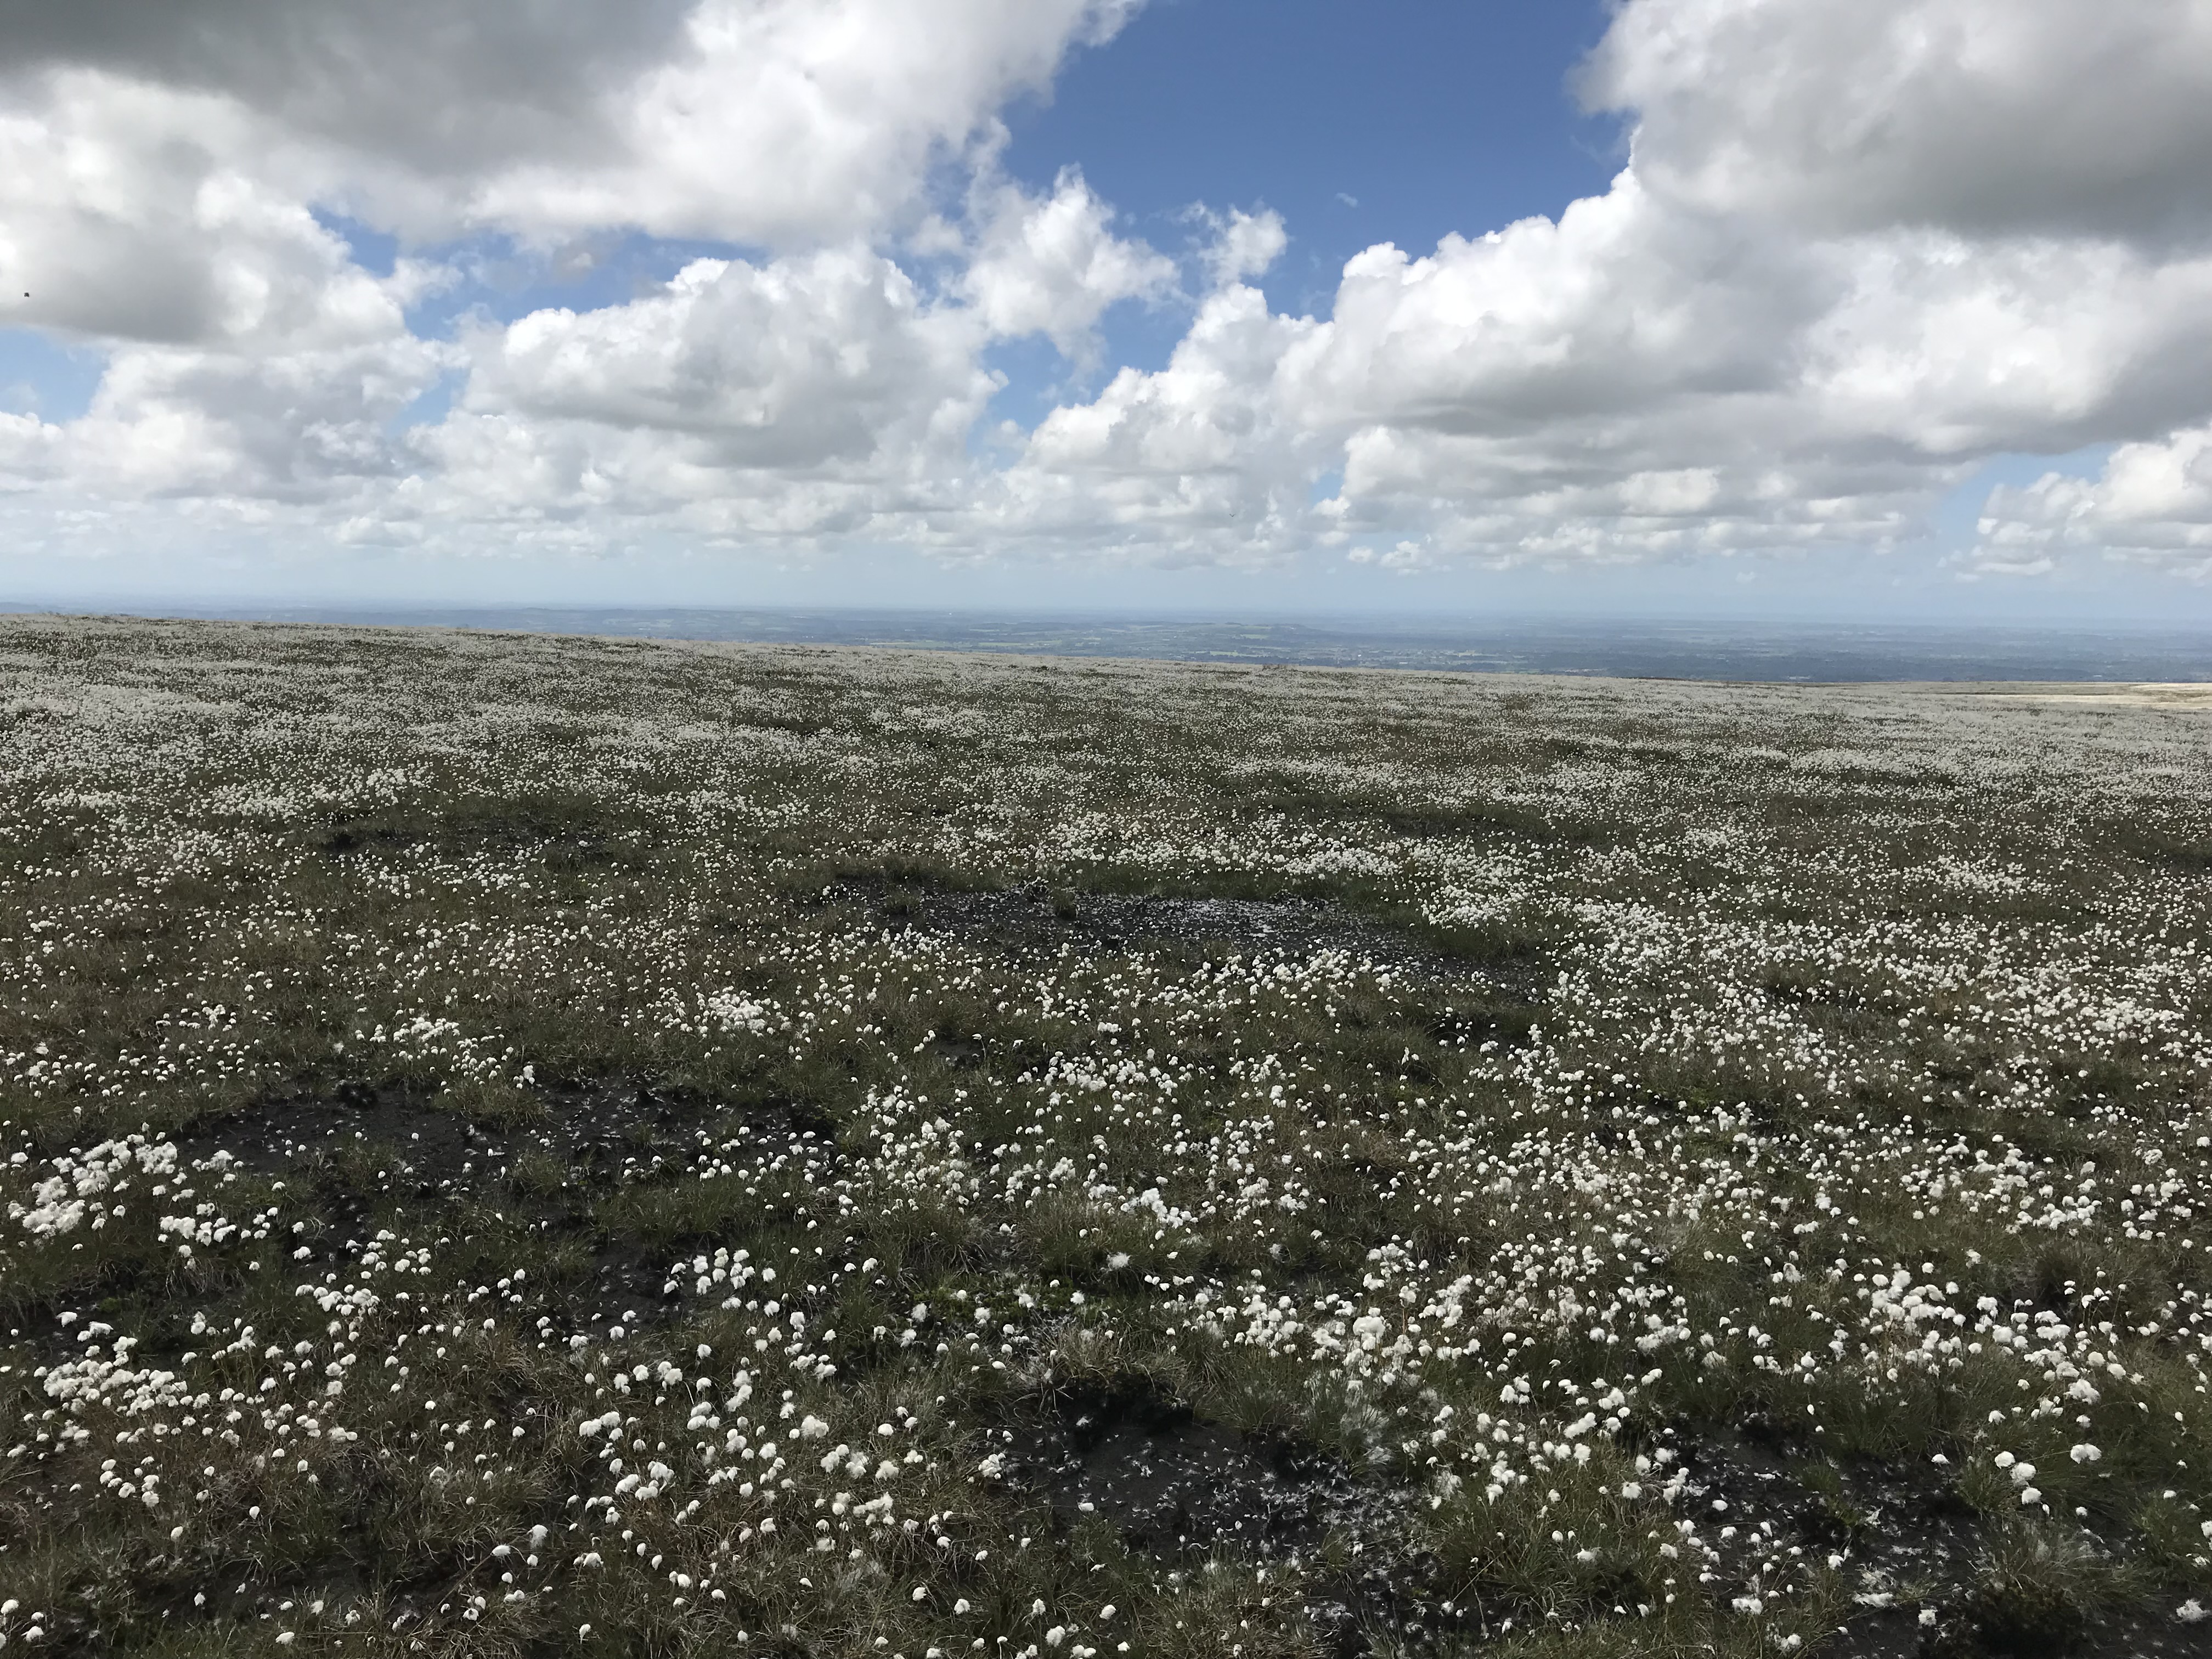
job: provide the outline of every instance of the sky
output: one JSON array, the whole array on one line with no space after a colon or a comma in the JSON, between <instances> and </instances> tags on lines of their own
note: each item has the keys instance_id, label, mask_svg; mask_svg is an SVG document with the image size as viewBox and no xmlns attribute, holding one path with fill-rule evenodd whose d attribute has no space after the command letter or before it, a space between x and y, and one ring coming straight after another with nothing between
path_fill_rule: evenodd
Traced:
<instances>
[{"instance_id":1,"label":"sky","mask_svg":"<svg viewBox=\"0 0 2212 1659\"><path fill-rule=\"evenodd\" d=\"M1911 619L2212 617L2212 0L0 0L0 599L878 605L1294 612L1545 611Z\"/></svg>"}]
</instances>

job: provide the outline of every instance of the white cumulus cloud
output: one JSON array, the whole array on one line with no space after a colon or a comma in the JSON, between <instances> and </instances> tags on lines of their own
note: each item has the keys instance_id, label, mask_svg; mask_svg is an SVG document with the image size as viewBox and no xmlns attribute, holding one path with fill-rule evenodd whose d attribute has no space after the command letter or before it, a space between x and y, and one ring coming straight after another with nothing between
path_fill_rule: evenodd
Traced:
<instances>
[{"instance_id":1,"label":"white cumulus cloud","mask_svg":"<svg viewBox=\"0 0 2212 1659\"><path fill-rule=\"evenodd\" d=\"M1158 298L1172 288L1177 274L1174 264L1141 242L1121 239L1112 230L1113 210L1090 190L1079 171L1063 171L1050 197L1037 201L1010 184L989 191L977 204L983 228L960 283L984 327L995 337L1047 335L1069 356L1088 356L1091 332L1106 309L1122 300Z\"/></svg>"},{"instance_id":2,"label":"white cumulus cloud","mask_svg":"<svg viewBox=\"0 0 2212 1659\"><path fill-rule=\"evenodd\" d=\"M1635 167L1648 188L1691 210L1773 220L1820 233L1880 231L1898 225L1938 225L1972 234L2041 234L2135 236L2205 229L2212 212L2212 8L2197 0L1634 0L1624 6L1582 76L1588 101L1633 117Z\"/></svg>"},{"instance_id":3,"label":"white cumulus cloud","mask_svg":"<svg viewBox=\"0 0 2212 1659\"><path fill-rule=\"evenodd\" d=\"M2212 2L2196 0L1623 0L1577 82L1587 102L1622 118L1627 154L1609 189L1547 216L1356 255L1320 315L1278 315L1255 285L1297 232L1266 209L1192 210L1180 264L1134 233L1076 169L1032 191L1000 171L1008 100L1047 91L1071 52L1111 40L1136 0L398 0L374 10L331 0L0 0L0 321L109 353L91 409L73 421L0 416L0 483L61 514L135 498L200 499L358 543L611 545L645 531L743 547L787 539L1186 561L1264 561L1316 549L1408 571L1456 557L1603 561L1900 543L1989 457L2111 449L2104 471L1996 491L1983 517L1979 568L2026 573L2104 553L2211 571L2205 433L2212 428ZM470 273L629 240L682 246L672 277L587 303L497 313ZM1044 337L1096 386L1019 428L993 417L994 347ZM1151 370L1103 361L1110 308L1135 303L1188 318L1182 342ZM342 216L398 240L388 275L357 259ZM480 302L450 325L423 322L423 303L449 289ZM443 379L451 404L422 425L416 400Z\"/></svg>"},{"instance_id":4,"label":"white cumulus cloud","mask_svg":"<svg viewBox=\"0 0 2212 1659\"><path fill-rule=\"evenodd\" d=\"M2212 9L2182 0L2116 9L2081 0L1880 0L1842 9L1812 0L1626 0L1583 76L1589 98L1630 118L1630 161L1605 195L1481 235L1450 236L1427 255L1376 246L1347 264L1329 313L1219 392L1224 410L1252 410L1246 442L1282 444L1296 430L1316 472L1334 459L1342 488L1308 516L1376 557L1615 558L1895 542L1916 533L1934 501L1990 455L2153 441L2212 414ZM1144 378L1109 387L1093 417L1122 422L1152 394ZM1066 411L1048 427L1084 428Z\"/></svg>"},{"instance_id":5,"label":"white cumulus cloud","mask_svg":"<svg viewBox=\"0 0 2212 1659\"><path fill-rule=\"evenodd\" d=\"M2094 479L2049 472L2027 487L1996 489L1984 510L1973 562L1984 570L2032 574L2051 568L2059 556L2090 550L2168 568L2200 578L2212 572L2212 424L2182 429L2159 441L2123 445L2115 450Z\"/></svg>"}]
</instances>

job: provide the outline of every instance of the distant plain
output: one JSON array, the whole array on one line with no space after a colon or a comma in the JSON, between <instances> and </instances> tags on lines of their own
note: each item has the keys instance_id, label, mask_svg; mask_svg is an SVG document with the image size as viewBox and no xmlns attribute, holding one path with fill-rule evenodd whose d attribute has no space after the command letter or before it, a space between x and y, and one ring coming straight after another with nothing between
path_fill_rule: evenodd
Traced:
<instances>
[{"instance_id":1,"label":"distant plain","mask_svg":"<svg viewBox=\"0 0 2212 1659\"><path fill-rule=\"evenodd\" d=\"M2078 626L1785 621L1505 614L1314 617L860 608L495 605L394 606L251 603L215 605L182 602L132 606L133 615L349 625L418 626L680 641L829 645L1242 664L1797 683L2212 681L2212 630L2144 624ZM0 604L0 613L58 608Z\"/></svg>"}]
</instances>

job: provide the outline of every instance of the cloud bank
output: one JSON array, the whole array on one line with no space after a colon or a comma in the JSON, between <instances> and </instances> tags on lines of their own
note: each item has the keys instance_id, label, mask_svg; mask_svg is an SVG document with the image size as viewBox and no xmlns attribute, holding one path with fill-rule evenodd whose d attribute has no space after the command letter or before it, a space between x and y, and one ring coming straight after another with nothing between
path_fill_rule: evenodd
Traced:
<instances>
[{"instance_id":1,"label":"cloud bank","mask_svg":"<svg viewBox=\"0 0 2212 1659\"><path fill-rule=\"evenodd\" d=\"M0 485L20 546L92 550L155 517L453 553L674 544L735 549L903 544L932 555L1261 563L1308 551L1407 568L1457 559L1610 561L1896 544L1920 533L1931 505L1992 456L2111 450L2100 477L2052 476L1989 495L1972 568L2027 574L2099 556L2212 572L2212 3L2205 0L1626 0L1577 81L1583 100L1623 121L1627 159L1608 190L1558 215L1352 258L1324 315L1276 314L1255 284L1297 228L1255 207L1200 207L1180 247L1149 246L1073 170L1041 191L1002 175L1000 112L1126 24L1135 0L397 0L372 12L333 0L0 0L0 322L105 354L91 407L67 421L0 413ZM692 250L666 281L625 298L503 317L482 289L489 264L549 267L620 239ZM1025 427L995 417L996 352L1025 338L1049 343L1075 389ZM1143 371L1107 360L1101 322L1117 306L1186 319L1165 366ZM395 238L396 258L365 265L349 227Z\"/></svg>"}]
</instances>

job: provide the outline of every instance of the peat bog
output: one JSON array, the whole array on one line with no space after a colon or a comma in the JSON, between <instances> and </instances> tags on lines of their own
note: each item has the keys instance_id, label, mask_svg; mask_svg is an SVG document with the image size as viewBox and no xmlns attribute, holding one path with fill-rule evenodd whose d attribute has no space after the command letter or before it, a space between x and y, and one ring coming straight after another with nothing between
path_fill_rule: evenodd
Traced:
<instances>
[{"instance_id":1,"label":"peat bog","mask_svg":"<svg viewBox=\"0 0 2212 1659\"><path fill-rule=\"evenodd\" d=\"M1097 1659L1097 1656L2212 1655L2212 1226L2204 1212L2212 1135L2212 713L2140 698L1294 671L372 629L4 618L0 639L0 1640L64 1654L726 1655Z\"/></svg>"}]
</instances>

